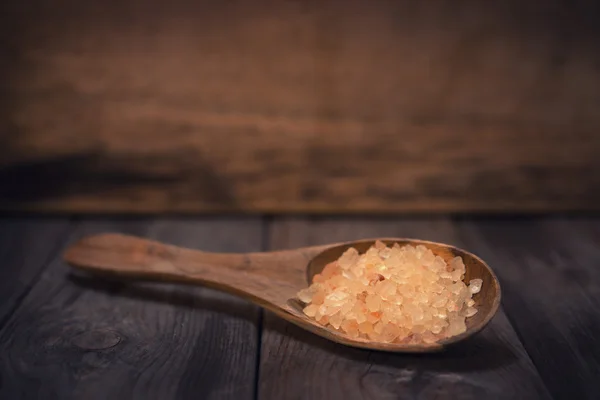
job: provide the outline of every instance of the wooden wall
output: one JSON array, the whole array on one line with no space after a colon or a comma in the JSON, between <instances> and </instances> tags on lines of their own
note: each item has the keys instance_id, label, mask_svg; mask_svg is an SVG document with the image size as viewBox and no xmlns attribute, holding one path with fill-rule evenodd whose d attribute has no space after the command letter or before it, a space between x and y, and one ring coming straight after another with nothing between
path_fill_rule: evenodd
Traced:
<instances>
[{"instance_id":1,"label":"wooden wall","mask_svg":"<svg viewBox=\"0 0 600 400\"><path fill-rule=\"evenodd\" d=\"M600 8L592 1L387 1L328 0L312 1L5 0L0 7L0 209L79 212L414 212L600 210Z\"/></svg>"}]
</instances>

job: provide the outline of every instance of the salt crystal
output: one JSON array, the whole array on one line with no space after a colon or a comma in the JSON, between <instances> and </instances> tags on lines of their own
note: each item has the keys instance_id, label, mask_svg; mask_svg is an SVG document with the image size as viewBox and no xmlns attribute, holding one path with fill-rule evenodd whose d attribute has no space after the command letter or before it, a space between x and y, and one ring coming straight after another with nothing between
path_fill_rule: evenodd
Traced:
<instances>
[{"instance_id":1,"label":"salt crystal","mask_svg":"<svg viewBox=\"0 0 600 400\"><path fill-rule=\"evenodd\" d=\"M463 272L456 270L451 272L451 279L456 282L456 281L460 281L464 272Z\"/></svg>"},{"instance_id":2,"label":"salt crystal","mask_svg":"<svg viewBox=\"0 0 600 400\"><path fill-rule=\"evenodd\" d=\"M471 317L477 313L478 311L478 310L472 307L468 307L465 312L465 316L467 317Z\"/></svg>"},{"instance_id":3,"label":"salt crystal","mask_svg":"<svg viewBox=\"0 0 600 400\"><path fill-rule=\"evenodd\" d=\"M398 269L401 267L402 263L401 259L399 258L397 254L395 254L392 252L385 262L388 267L389 268L393 270Z\"/></svg>"},{"instance_id":4,"label":"salt crystal","mask_svg":"<svg viewBox=\"0 0 600 400\"><path fill-rule=\"evenodd\" d=\"M342 270L342 276L347 279L351 282L355 282L353 281L357 278L356 277L352 271L348 270Z\"/></svg>"},{"instance_id":5,"label":"salt crystal","mask_svg":"<svg viewBox=\"0 0 600 400\"><path fill-rule=\"evenodd\" d=\"M445 271L447 265L446 264L444 260L444 259L439 256L435 256L435 257L434 261L432 265L434 270L440 271L444 270Z\"/></svg>"},{"instance_id":6,"label":"salt crystal","mask_svg":"<svg viewBox=\"0 0 600 400\"><path fill-rule=\"evenodd\" d=\"M462 304L466 303L471 297L472 295L469 289L466 285L462 284L462 286L461 290L458 295L459 301Z\"/></svg>"},{"instance_id":7,"label":"salt crystal","mask_svg":"<svg viewBox=\"0 0 600 400\"><path fill-rule=\"evenodd\" d=\"M359 312L355 314L356 316L356 320L359 324L367 321L367 313Z\"/></svg>"},{"instance_id":8,"label":"salt crystal","mask_svg":"<svg viewBox=\"0 0 600 400\"><path fill-rule=\"evenodd\" d=\"M312 299L312 303L317 304L321 304L324 302L325 296L325 292L323 291L319 291L315 293Z\"/></svg>"},{"instance_id":9,"label":"salt crystal","mask_svg":"<svg viewBox=\"0 0 600 400\"><path fill-rule=\"evenodd\" d=\"M342 307L340 311L342 315L346 315L347 314L354 308L355 304L355 302L351 301L346 301Z\"/></svg>"},{"instance_id":10,"label":"salt crystal","mask_svg":"<svg viewBox=\"0 0 600 400\"><path fill-rule=\"evenodd\" d=\"M341 329L348 333L355 331L358 331L358 323L354 320L349 320L347 319L343 321L341 325Z\"/></svg>"},{"instance_id":11,"label":"salt crystal","mask_svg":"<svg viewBox=\"0 0 600 400\"><path fill-rule=\"evenodd\" d=\"M436 282L433 282L431 286L431 291L435 293L440 294L443 292L444 286Z\"/></svg>"},{"instance_id":12,"label":"salt crystal","mask_svg":"<svg viewBox=\"0 0 600 400\"><path fill-rule=\"evenodd\" d=\"M435 257L433 253L431 252L427 252L421 256L421 261L423 264L424 265L433 269L434 265Z\"/></svg>"},{"instance_id":13,"label":"salt crystal","mask_svg":"<svg viewBox=\"0 0 600 400\"><path fill-rule=\"evenodd\" d=\"M349 294L344 292L340 290L337 290L332 293L328 294L325 298L325 303L336 304L343 303L349 296Z\"/></svg>"},{"instance_id":14,"label":"salt crystal","mask_svg":"<svg viewBox=\"0 0 600 400\"><path fill-rule=\"evenodd\" d=\"M434 343L438 340L437 339L436 335L429 331L427 331L422 334L422 339L424 342L429 344Z\"/></svg>"},{"instance_id":15,"label":"salt crystal","mask_svg":"<svg viewBox=\"0 0 600 400\"><path fill-rule=\"evenodd\" d=\"M479 293L481 289L483 281L481 280L483 279L471 279L469 283L469 289L473 295L474 294Z\"/></svg>"},{"instance_id":16,"label":"salt crystal","mask_svg":"<svg viewBox=\"0 0 600 400\"><path fill-rule=\"evenodd\" d=\"M465 266L461 257L454 257L450 262L450 266L453 270L457 270L463 272L463 274L465 270Z\"/></svg>"},{"instance_id":17,"label":"salt crystal","mask_svg":"<svg viewBox=\"0 0 600 400\"><path fill-rule=\"evenodd\" d=\"M407 329L412 329L414 325L411 318L407 316L402 320L401 326L405 327Z\"/></svg>"},{"instance_id":18,"label":"salt crystal","mask_svg":"<svg viewBox=\"0 0 600 400\"><path fill-rule=\"evenodd\" d=\"M411 318L413 322L419 321L423 318L423 314L421 309L417 306L413 304L405 304L404 309L410 317Z\"/></svg>"},{"instance_id":19,"label":"salt crystal","mask_svg":"<svg viewBox=\"0 0 600 400\"><path fill-rule=\"evenodd\" d=\"M432 320L433 318L433 316L432 311L434 310L428 307L422 307L423 313L423 321L425 324L429 324Z\"/></svg>"},{"instance_id":20,"label":"salt crystal","mask_svg":"<svg viewBox=\"0 0 600 400\"><path fill-rule=\"evenodd\" d=\"M423 333L427 330L426 329L424 325L414 325L412 329L413 332L416 333Z\"/></svg>"},{"instance_id":21,"label":"salt crystal","mask_svg":"<svg viewBox=\"0 0 600 400\"><path fill-rule=\"evenodd\" d=\"M403 304L403 299L401 295L396 295L398 296L392 296L387 298L388 301L390 301L390 303L397 307Z\"/></svg>"},{"instance_id":22,"label":"salt crystal","mask_svg":"<svg viewBox=\"0 0 600 400\"><path fill-rule=\"evenodd\" d=\"M428 294L423 292L419 292L414 297L417 302L422 303L424 304L429 303L429 296Z\"/></svg>"},{"instance_id":23,"label":"salt crystal","mask_svg":"<svg viewBox=\"0 0 600 400\"><path fill-rule=\"evenodd\" d=\"M340 273L341 272L337 262L333 262L328 264L327 264L321 273L322 277L326 279L328 279Z\"/></svg>"},{"instance_id":24,"label":"salt crystal","mask_svg":"<svg viewBox=\"0 0 600 400\"><path fill-rule=\"evenodd\" d=\"M381 305L381 297L377 295L373 294L366 296L366 305L368 309L372 312L379 310L379 309Z\"/></svg>"},{"instance_id":25,"label":"salt crystal","mask_svg":"<svg viewBox=\"0 0 600 400\"><path fill-rule=\"evenodd\" d=\"M383 298L388 298L395 295L396 294L397 286L393 281L389 280L385 280L376 284L376 292Z\"/></svg>"},{"instance_id":26,"label":"salt crystal","mask_svg":"<svg viewBox=\"0 0 600 400\"><path fill-rule=\"evenodd\" d=\"M358 252L355 248L351 248L344 252L343 254L338 261L339 266L344 269L347 269L353 265L356 261L356 260L359 256Z\"/></svg>"},{"instance_id":27,"label":"salt crystal","mask_svg":"<svg viewBox=\"0 0 600 400\"><path fill-rule=\"evenodd\" d=\"M314 292L311 287L309 287L298 292L298 298L303 302L309 304L312 300L312 298L314 294Z\"/></svg>"},{"instance_id":28,"label":"salt crystal","mask_svg":"<svg viewBox=\"0 0 600 400\"><path fill-rule=\"evenodd\" d=\"M314 317L315 316L318 309L318 306L311 304L304 308L303 311L306 315L310 317Z\"/></svg>"},{"instance_id":29,"label":"salt crystal","mask_svg":"<svg viewBox=\"0 0 600 400\"><path fill-rule=\"evenodd\" d=\"M375 313L368 313L366 317L367 317L367 321L371 323L372 324L378 321L381 317L381 313L377 312Z\"/></svg>"},{"instance_id":30,"label":"salt crystal","mask_svg":"<svg viewBox=\"0 0 600 400\"><path fill-rule=\"evenodd\" d=\"M335 329L339 329L343 320L343 317L341 313L338 313L330 317L329 322Z\"/></svg>"},{"instance_id":31,"label":"salt crystal","mask_svg":"<svg viewBox=\"0 0 600 400\"><path fill-rule=\"evenodd\" d=\"M466 330L466 326L463 319L456 319L451 322L448 328L448 334L451 336L457 335L465 332Z\"/></svg>"},{"instance_id":32,"label":"salt crystal","mask_svg":"<svg viewBox=\"0 0 600 400\"><path fill-rule=\"evenodd\" d=\"M378 250L380 251L386 249L387 247L382 241L378 240L377 239L373 247Z\"/></svg>"},{"instance_id":33,"label":"salt crystal","mask_svg":"<svg viewBox=\"0 0 600 400\"><path fill-rule=\"evenodd\" d=\"M454 300L449 300L446 305L446 309L451 312L454 312L459 310L460 308L456 303Z\"/></svg>"},{"instance_id":34,"label":"salt crystal","mask_svg":"<svg viewBox=\"0 0 600 400\"><path fill-rule=\"evenodd\" d=\"M391 254L391 249L387 248L385 248L379 251L379 256L383 259L385 260L389 258Z\"/></svg>"},{"instance_id":35,"label":"salt crystal","mask_svg":"<svg viewBox=\"0 0 600 400\"><path fill-rule=\"evenodd\" d=\"M387 342L391 342L398 337L398 336L400 332L399 328L395 325L390 323L387 323L383 328L381 334L382 341Z\"/></svg>"},{"instance_id":36,"label":"salt crystal","mask_svg":"<svg viewBox=\"0 0 600 400\"><path fill-rule=\"evenodd\" d=\"M456 283L451 285L450 287L450 291L454 294L459 294L464 285L462 282L458 282Z\"/></svg>"},{"instance_id":37,"label":"salt crystal","mask_svg":"<svg viewBox=\"0 0 600 400\"><path fill-rule=\"evenodd\" d=\"M432 304L432 306L438 308L442 307L447 303L448 299L442 296L438 295L434 300Z\"/></svg>"},{"instance_id":38,"label":"salt crystal","mask_svg":"<svg viewBox=\"0 0 600 400\"><path fill-rule=\"evenodd\" d=\"M369 334L373 333L373 327L372 323L368 322L364 322L359 324L359 331L364 334Z\"/></svg>"},{"instance_id":39,"label":"salt crystal","mask_svg":"<svg viewBox=\"0 0 600 400\"><path fill-rule=\"evenodd\" d=\"M327 307L327 309L325 313L322 315L331 316L337 313L341 310L341 307L339 306L330 306L332 307Z\"/></svg>"},{"instance_id":40,"label":"salt crystal","mask_svg":"<svg viewBox=\"0 0 600 400\"><path fill-rule=\"evenodd\" d=\"M399 342L400 342L404 341L409 334L412 334L411 330L410 332L406 327L400 327L399 329L399 333L398 337L396 341Z\"/></svg>"},{"instance_id":41,"label":"salt crystal","mask_svg":"<svg viewBox=\"0 0 600 400\"><path fill-rule=\"evenodd\" d=\"M323 315L327 315L327 306L323 304L324 305L322 305L318 308L318 312L319 314L325 316Z\"/></svg>"}]
</instances>

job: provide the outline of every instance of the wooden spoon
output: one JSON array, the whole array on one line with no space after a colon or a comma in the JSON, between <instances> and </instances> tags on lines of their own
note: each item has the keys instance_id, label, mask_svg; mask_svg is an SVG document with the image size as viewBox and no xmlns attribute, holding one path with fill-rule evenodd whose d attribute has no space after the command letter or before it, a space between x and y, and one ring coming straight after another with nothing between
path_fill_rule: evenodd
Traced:
<instances>
[{"instance_id":1,"label":"wooden spoon","mask_svg":"<svg viewBox=\"0 0 600 400\"><path fill-rule=\"evenodd\" d=\"M501 290L496 276L486 263L471 253L448 245L414 239L378 239L389 245L395 243L399 244L424 245L447 261L456 256L461 256L466 266L465 282L475 278L483 279L482 291L474 296L478 313L466 321L468 331L433 344L401 344L374 342L365 339L353 338L322 325L304 315L303 304L295 298L298 291L308 286L314 275L322 271L325 265L337 259L348 247L355 247L361 254L375 243L375 239L315 246L283 251L238 254L212 253L183 248L141 238L119 234L101 234L83 239L69 247L65 254L65 260L74 267L93 273L140 280L165 281L205 285L243 297L289 321L311 332L341 344L374 350L397 352L427 352L436 351L472 336L486 326L498 309L501 297Z\"/></svg>"}]
</instances>

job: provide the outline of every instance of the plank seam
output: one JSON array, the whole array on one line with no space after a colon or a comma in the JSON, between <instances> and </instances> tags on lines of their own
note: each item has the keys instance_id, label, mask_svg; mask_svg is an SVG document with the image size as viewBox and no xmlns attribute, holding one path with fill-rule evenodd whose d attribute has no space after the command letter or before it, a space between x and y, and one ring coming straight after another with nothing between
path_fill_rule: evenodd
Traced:
<instances>
[{"instance_id":1,"label":"plank seam","mask_svg":"<svg viewBox=\"0 0 600 400\"><path fill-rule=\"evenodd\" d=\"M255 369L253 396L255 400L259 398L260 367L261 363L262 339L264 316L264 311L260 306L257 323L257 339ZM266 251L268 250L271 237L271 228L273 217L269 216L262 216L261 233L261 251Z\"/></svg>"},{"instance_id":2,"label":"plank seam","mask_svg":"<svg viewBox=\"0 0 600 400\"><path fill-rule=\"evenodd\" d=\"M535 360L531 355L527 347L522 334L515 323L514 323L513 319L508 311L505 307L502 307L504 311L506 318L522 346L524 351L534 367L549 396L553 399L556 399L555 395L550 389L546 381L546 377L541 372L539 368L538 369L538 364Z\"/></svg>"},{"instance_id":3,"label":"plank seam","mask_svg":"<svg viewBox=\"0 0 600 400\"><path fill-rule=\"evenodd\" d=\"M538 375L549 397L553 399L557 399L547 384L545 376L541 372L535 360L531 355L527 347L522 334L517 327L509 311L505 306L504 299L501 303L501 308L505 315L507 320L510 325L523 349ZM456 225L456 222L460 222L465 219L459 217L451 219L462 245L468 243L468 242L464 235L461 227ZM505 288L510 285L501 280L501 286ZM505 296L507 290L503 290L503 296Z\"/></svg>"}]
</instances>

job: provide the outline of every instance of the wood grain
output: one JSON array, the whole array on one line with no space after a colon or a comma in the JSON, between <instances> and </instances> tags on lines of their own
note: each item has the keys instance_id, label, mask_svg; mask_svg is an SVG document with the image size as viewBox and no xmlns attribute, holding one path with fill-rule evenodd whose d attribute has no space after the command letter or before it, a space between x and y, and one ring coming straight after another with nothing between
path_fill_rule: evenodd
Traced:
<instances>
[{"instance_id":1,"label":"wood grain","mask_svg":"<svg viewBox=\"0 0 600 400\"><path fill-rule=\"evenodd\" d=\"M9 0L0 5L0 88L0 188L0 209L78 212L252 212L533 211L598 209L600 203L599 116L600 92L599 11L594 2L472 1L284 1L100 1Z\"/></svg>"},{"instance_id":2,"label":"wood grain","mask_svg":"<svg viewBox=\"0 0 600 400\"><path fill-rule=\"evenodd\" d=\"M345 348L307 334L269 313L265 313L262 340L258 397L264 399L280 398L293 399L389 399L443 399L447 398L474 399L550 399L549 395L536 370L502 310L486 329L470 341L441 355L423 356L400 356ZM305 245L380 236L413 237L461 245L450 222L443 219L422 220L346 219L297 219L276 220L272 225L271 244L273 248L289 248Z\"/></svg>"},{"instance_id":3,"label":"wood grain","mask_svg":"<svg viewBox=\"0 0 600 400\"><path fill-rule=\"evenodd\" d=\"M202 288L184 288L165 285L125 285L70 276L68 267L57 257L0 332L0 374L2 378L0 398L153 399L193 398L214 399L248 399L253 397L258 338L257 323L259 316L257 307L233 297ZM94 233L113 231L148 236L186 246L210 250L233 251L259 250L261 246L261 223L257 220L222 219L218 220L132 220L114 221L84 220L72 234L70 241Z\"/></svg>"},{"instance_id":4,"label":"wood grain","mask_svg":"<svg viewBox=\"0 0 600 400\"><path fill-rule=\"evenodd\" d=\"M460 221L461 236L470 247L494 265L503 284L504 294L504 304L511 310L509 317L544 380L556 399L575 399L590 400L600 398L600 387L598 380L600 369L600 348L598 342L600 331L600 270L598 266L600 259L600 222L596 219L554 217L545 219L496 220L490 221L474 219Z\"/></svg>"},{"instance_id":5,"label":"wood grain","mask_svg":"<svg viewBox=\"0 0 600 400\"><path fill-rule=\"evenodd\" d=\"M31 288L39 275L53 258L66 239L69 226L69 219L2 218L0 223L0 327Z\"/></svg>"}]
</instances>

